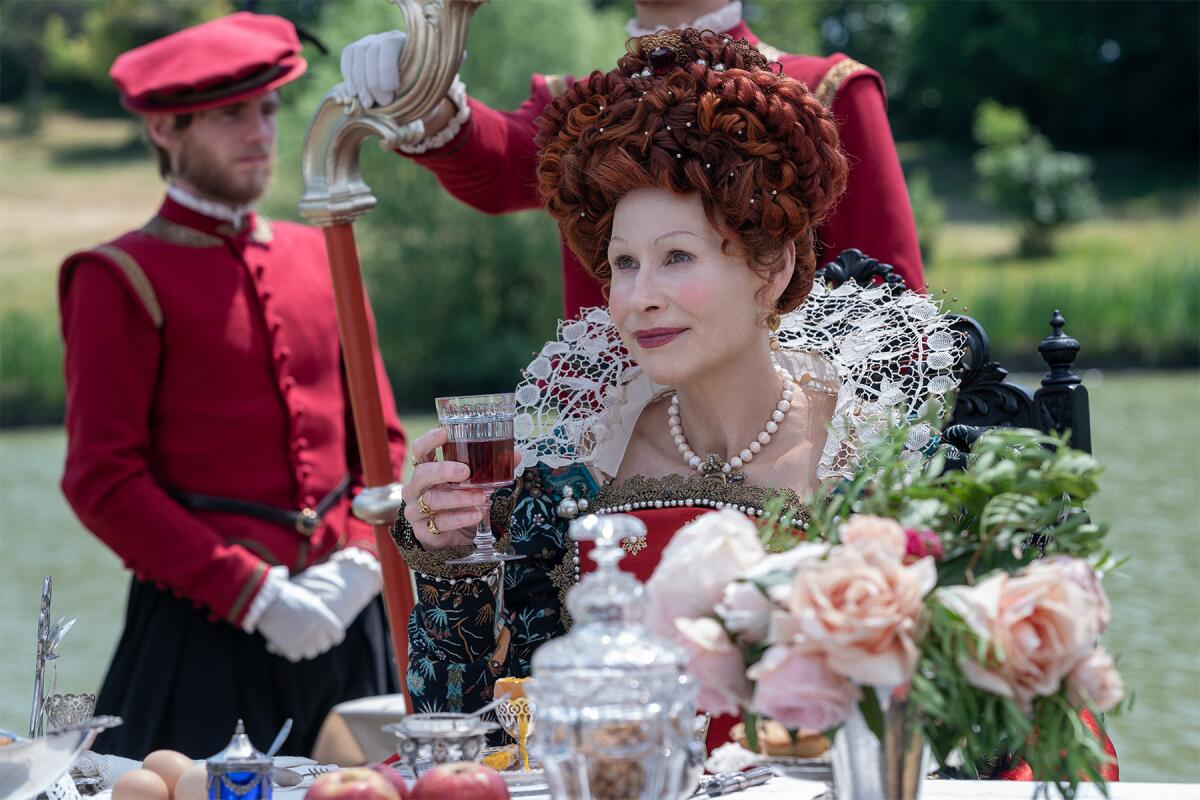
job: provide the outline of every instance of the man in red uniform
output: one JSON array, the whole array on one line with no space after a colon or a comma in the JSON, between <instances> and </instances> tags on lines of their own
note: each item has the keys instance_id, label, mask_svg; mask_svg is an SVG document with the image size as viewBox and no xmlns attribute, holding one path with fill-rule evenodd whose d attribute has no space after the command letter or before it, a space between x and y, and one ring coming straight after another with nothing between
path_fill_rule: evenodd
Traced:
<instances>
[{"instance_id":1,"label":"man in red uniform","mask_svg":"<svg viewBox=\"0 0 1200 800\"><path fill-rule=\"evenodd\" d=\"M68 448L62 489L81 521L133 570L125 627L97 702L97 712L122 716L125 724L99 739L96 750L137 758L160 747L203 758L224 747L240 717L255 744L264 749L286 717L296 721L284 752L307 754L330 707L343 700L395 690L373 529L350 515L350 498L362 485L344 382L330 277L321 232L298 224L269 221L252 210L270 175L279 89L306 69L294 27L282 18L240 12L163 38L119 56L110 71L127 109L142 115L169 186L161 208L145 226L95 248L69 256L60 269L60 297L65 353ZM404 440L382 364L376 357L395 466L403 464Z\"/></svg>"},{"instance_id":2,"label":"man in red uniform","mask_svg":"<svg viewBox=\"0 0 1200 800\"><path fill-rule=\"evenodd\" d=\"M834 112L850 167L846 194L818 232L819 264L852 246L894 267L910 288L923 290L925 282L911 206L886 113L884 85L880 74L841 53L820 57L786 54L759 40L741 18L741 3L724 0L638 0L635 4L638 17L627 26L631 36L649 33L660 27L695 27L723 32L735 39L745 39L782 65L785 74L805 83ZM483 212L495 214L541 207L534 183L536 119L545 106L575 80L571 77L534 74L529 99L513 112L496 111L470 97L458 79L438 108L413 128L416 143L399 150L433 172L452 195ZM406 34L395 31L369 36L347 47L341 58L345 92L364 107L388 104L399 84L396 68ZM563 244L564 316L574 317L580 308L606 304L599 286Z\"/></svg>"}]
</instances>

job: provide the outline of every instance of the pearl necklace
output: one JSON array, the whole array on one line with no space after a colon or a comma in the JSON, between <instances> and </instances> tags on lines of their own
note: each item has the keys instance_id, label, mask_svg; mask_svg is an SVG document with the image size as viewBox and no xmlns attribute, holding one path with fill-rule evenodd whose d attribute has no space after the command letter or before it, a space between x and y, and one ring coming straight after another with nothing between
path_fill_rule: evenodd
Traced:
<instances>
[{"instance_id":1,"label":"pearl necklace","mask_svg":"<svg viewBox=\"0 0 1200 800\"><path fill-rule=\"evenodd\" d=\"M670 432L685 462L701 474L722 476L728 481L739 481L744 479L740 469L752 460L771 439L772 434L776 433L791 408L796 386L792 375L783 368L775 367L783 385L781 398L771 416L754 440L736 456L724 461L715 453L703 459L692 450L684 435L679 412L679 399L677 393L672 396L668 413Z\"/></svg>"}]
</instances>

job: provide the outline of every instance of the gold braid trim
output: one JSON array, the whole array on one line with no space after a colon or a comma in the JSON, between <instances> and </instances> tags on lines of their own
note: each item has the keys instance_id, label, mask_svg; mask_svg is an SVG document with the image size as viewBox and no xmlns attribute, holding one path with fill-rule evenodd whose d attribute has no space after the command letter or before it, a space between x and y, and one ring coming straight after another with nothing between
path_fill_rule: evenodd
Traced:
<instances>
[{"instance_id":1,"label":"gold braid trim","mask_svg":"<svg viewBox=\"0 0 1200 800\"><path fill-rule=\"evenodd\" d=\"M660 478L649 478L639 475L632 476L621 483L610 483L599 491L591 506L598 512L617 513L616 508L627 504L655 503L659 501L709 501L761 510L776 496L784 497L783 512L792 514L797 525L807 523L808 512L799 495L792 489L774 489L746 483L725 483L722 479L695 474L690 476L671 475Z\"/></svg>"},{"instance_id":2,"label":"gold braid trim","mask_svg":"<svg viewBox=\"0 0 1200 800\"><path fill-rule=\"evenodd\" d=\"M567 88L565 77L562 74L544 75L547 88L552 99L559 97L566 92Z\"/></svg>"},{"instance_id":3,"label":"gold braid trim","mask_svg":"<svg viewBox=\"0 0 1200 800\"><path fill-rule=\"evenodd\" d=\"M496 563L447 565L446 561L463 558L473 551L473 545L454 546L437 550L426 550L421 546L404 514L405 507L402 503L395 522L389 531L401 556L413 571L426 575L444 579L481 578L496 569ZM495 546L502 551L506 551L510 544L509 521L514 502L510 495L493 499L491 514L493 530L503 531Z\"/></svg>"},{"instance_id":4,"label":"gold braid trim","mask_svg":"<svg viewBox=\"0 0 1200 800\"><path fill-rule=\"evenodd\" d=\"M152 284L141 267L137 263L128 253L112 245L101 245L94 250L114 262L124 275L148 314L156 329L162 329L164 322L164 316Z\"/></svg>"},{"instance_id":5,"label":"gold braid trim","mask_svg":"<svg viewBox=\"0 0 1200 800\"><path fill-rule=\"evenodd\" d=\"M252 574L243 587L227 615L227 621L236 625L242 610L252 595L257 585L269 568L264 562L256 565Z\"/></svg>"},{"instance_id":6,"label":"gold braid trim","mask_svg":"<svg viewBox=\"0 0 1200 800\"><path fill-rule=\"evenodd\" d=\"M871 68L851 58L846 58L829 69L813 93L825 108L831 108L832 104L841 85L850 75Z\"/></svg>"},{"instance_id":7,"label":"gold braid trim","mask_svg":"<svg viewBox=\"0 0 1200 800\"><path fill-rule=\"evenodd\" d=\"M218 237L156 216L148 222L141 228L140 232L151 237L167 243L186 247L199 248L220 247L223 241Z\"/></svg>"}]
</instances>

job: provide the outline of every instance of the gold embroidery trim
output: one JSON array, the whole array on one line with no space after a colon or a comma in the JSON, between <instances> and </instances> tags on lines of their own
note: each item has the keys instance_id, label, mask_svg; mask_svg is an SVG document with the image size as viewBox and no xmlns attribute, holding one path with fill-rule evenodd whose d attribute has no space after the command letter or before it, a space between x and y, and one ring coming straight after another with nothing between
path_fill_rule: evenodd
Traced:
<instances>
[{"instance_id":1,"label":"gold embroidery trim","mask_svg":"<svg viewBox=\"0 0 1200 800\"><path fill-rule=\"evenodd\" d=\"M141 228L140 232L151 237L167 243L185 247L200 248L209 248L223 245L219 237L155 216Z\"/></svg>"},{"instance_id":2,"label":"gold embroidery trim","mask_svg":"<svg viewBox=\"0 0 1200 800\"><path fill-rule=\"evenodd\" d=\"M282 560L277 557L272 551L259 541L247 539L239 538L228 540L228 544L241 546L255 554L272 566L277 566L282 564Z\"/></svg>"},{"instance_id":3,"label":"gold embroidery trim","mask_svg":"<svg viewBox=\"0 0 1200 800\"><path fill-rule=\"evenodd\" d=\"M496 563L446 565L446 561L462 558L470 554L474 548L471 544L435 550L424 550L416 539L411 526L404 515L404 508L402 504L395 522L389 531L401 556L413 571L426 575L445 579L480 578L495 570ZM506 551L510 543L510 528L508 519L513 507L512 497L498 497L493 501L491 515L493 530L501 530L502 534L497 541L497 550Z\"/></svg>"},{"instance_id":4,"label":"gold embroidery trim","mask_svg":"<svg viewBox=\"0 0 1200 800\"><path fill-rule=\"evenodd\" d=\"M260 563L255 566L252 576L248 579L228 613L227 618L229 622L236 624L240 616L242 609L250 598L253 591L268 568L265 563Z\"/></svg>"},{"instance_id":5,"label":"gold embroidery trim","mask_svg":"<svg viewBox=\"0 0 1200 800\"><path fill-rule=\"evenodd\" d=\"M808 522L807 510L798 494L792 489L774 489L746 483L725 483L719 479L698 475L671 475L661 478L648 478L637 474L619 483L613 482L600 489L592 503L593 508L616 514L612 509L627 504L641 504L662 501L708 501L760 510L774 497L782 495L784 499L784 513L791 513L798 523Z\"/></svg>"},{"instance_id":6,"label":"gold embroidery trim","mask_svg":"<svg viewBox=\"0 0 1200 800\"><path fill-rule=\"evenodd\" d=\"M164 323L164 316L152 285L142 268L137 263L128 253L112 245L103 245L96 248L95 252L105 256L115 263L124 275L153 322L155 328L161 329Z\"/></svg>"},{"instance_id":7,"label":"gold embroidery trim","mask_svg":"<svg viewBox=\"0 0 1200 800\"><path fill-rule=\"evenodd\" d=\"M559 73L552 75L544 75L545 79L546 85L552 99L559 97L566 92L567 88L565 77Z\"/></svg>"},{"instance_id":8,"label":"gold embroidery trim","mask_svg":"<svg viewBox=\"0 0 1200 800\"><path fill-rule=\"evenodd\" d=\"M560 605L560 613L565 629L569 630L573 624L573 620L566 606L566 593L576 584L575 567L578 550L578 543L571 539L563 559L549 573L549 578L552 586L557 590L557 594Z\"/></svg>"},{"instance_id":9,"label":"gold embroidery trim","mask_svg":"<svg viewBox=\"0 0 1200 800\"><path fill-rule=\"evenodd\" d=\"M830 108L842 83L851 75L857 72L869 69L866 65L851 58L846 58L829 69L816 88L814 94L824 107Z\"/></svg>"}]
</instances>

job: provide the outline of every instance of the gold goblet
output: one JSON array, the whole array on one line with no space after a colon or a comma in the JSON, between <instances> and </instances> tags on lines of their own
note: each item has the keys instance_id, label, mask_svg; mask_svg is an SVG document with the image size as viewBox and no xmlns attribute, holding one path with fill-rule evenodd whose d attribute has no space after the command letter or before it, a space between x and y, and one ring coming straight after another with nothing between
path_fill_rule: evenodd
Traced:
<instances>
[{"instance_id":1,"label":"gold goblet","mask_svg":"<svg viewBox=\"0 0 1200 800\"><path fill-rule=\"evenodd\" d=\"M526 695L524 684L528 678L499 678L496 683L494 692L499 701L495 709L495 714L503 729L517 741L524 770L529 772L530 766L527 748L527 742L534 730L534 717L533 708Z\"/></svg>"}]
</instances>

